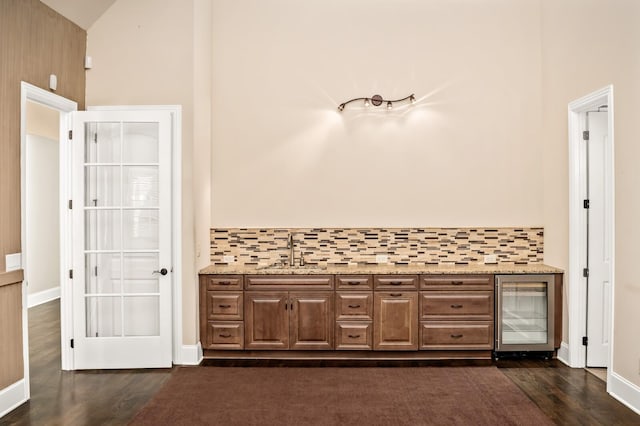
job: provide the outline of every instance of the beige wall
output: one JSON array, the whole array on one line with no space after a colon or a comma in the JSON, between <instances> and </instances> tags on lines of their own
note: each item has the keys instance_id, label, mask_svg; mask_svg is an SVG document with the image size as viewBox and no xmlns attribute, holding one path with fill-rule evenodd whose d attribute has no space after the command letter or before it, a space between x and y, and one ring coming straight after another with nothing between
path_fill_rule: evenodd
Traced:
<instances>
[{"instance_id":1,"label":"beige wall","mask_svg":"<svg viewBox=\"0 0 640 426\"><path fill-rule=\"evenodd\" d=\"M208 77L203 80L202 73L208 74L205 67L212 49L205 47L211 22L208 2L200 0L143 0L134 2L119 0L88 30L87 54L93 57L93 67L87 74L87 105L133 105L182 104L182 157L182 232L183 340L186 345L197 343L196 288L196 268L207 264L209 216L208 195L202 199L196 198L207 192L209 179L208 170L203 170L201 156L208 159L208 132L210 116L206 112L203 120L202 109L211 95L207 91ZM196 252L204 253L205 259L195 259ZM204 174L194 180L195 172ZM196 242L204 247L196 248ZM196 217L203 222L195 223Z\"/></svg>"},{"instance_id":2,"label":"beige wall","mask_svg":"<svg viewBox=\"0 0 640 426\"><path fill-rule=\"evenodd\" d=\"M542 2L542 34L543 130L545 175L544 194L545 262L564 268L568 267L568 188L567 103L610 84L614 85L615 181L615 227L615 280L614 353L612 370L634 384L639 385L640 340L637 331L637 325L640 321L640 282L636 276L638 252L636 241L640 240L640 228L636 225L640 214L640 199L637 195L640 184L640 175L637 171L640 148L637 138L637 117L640 107L640 2L629 0L567 0L560 2L549 0Z\"/></svg>"},{"instance_id":3,"label":"beige wall","mask_svg":"<svg viewBox=\"0 0 640 426\"><path fill-rule=\"evenodd\" d=\"M364 0L293 1L283 0L214 1L212 144L212 225L217 227L508 226L535 226L543 224L541 146L540 1L450 1L446 0L389 2ZM388 112L383 107L366 114L360 106L349 105L341 115L337 110L338 104L354 97L371 96L377 93L392 99L415 93L419 102L413 107Z\"/></svg>"}]
</instances>

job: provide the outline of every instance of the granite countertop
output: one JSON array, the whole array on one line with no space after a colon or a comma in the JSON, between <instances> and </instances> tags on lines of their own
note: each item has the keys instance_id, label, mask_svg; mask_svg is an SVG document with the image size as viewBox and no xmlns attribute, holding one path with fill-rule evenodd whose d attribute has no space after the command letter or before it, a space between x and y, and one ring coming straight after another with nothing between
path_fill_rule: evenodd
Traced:
<instances>
[{"instance_id":1,"label":"granite countertop","mask_svg":"<svg viewBox=\"0 0 640 426\"><path fill-rule=\"evenodd\" d=\"M280 275L295 274L299 275L326 274L529 274L564 273L562 269L538 263L524 265L516 264L480 264L458 265L395 265L391 264L357 265L329 265L323 266L313 265L290 267L225 264L217 264L211 265L199 271L200 274L232 275L237 274Z\"/></svg>"}]
</instances>

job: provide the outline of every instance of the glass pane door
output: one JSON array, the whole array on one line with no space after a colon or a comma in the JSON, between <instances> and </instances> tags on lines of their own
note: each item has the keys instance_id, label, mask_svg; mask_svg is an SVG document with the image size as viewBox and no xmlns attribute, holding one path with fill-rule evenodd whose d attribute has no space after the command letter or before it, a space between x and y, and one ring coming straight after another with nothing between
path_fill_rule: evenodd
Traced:
<instances>
[{"instance_id":1,"label":"glass pane door","mask_svg":"<svg viewBox=\"0 0 640 426\"><path fill-rule=\"evenodd\" d=\"M159 278L158 246L159 188L158 139L159 123L108 122L104 123L87 122L85 126L85 161L84 165L85 193L85 275L86 337L143 336L159 336Z\"/></svg>"},{"instance_id":2,"label":"glass pane door","mask_svg":"<svg viewBox=\"0 0 640 426\"><path fill-rule=\"evenodd\" d=\"M548 339L548 287L546 282L522 282L518 283L503 283L501 291L502 303L501 316L502 334L501 339L503 344L546 344Z\"/></svg>"},{"instance_id":3,"label":"glass pane door","mask_svg":"<svg viewBox=\"0 0 640 426\"><path fill-rule=\"evenodd\" d=\"M154 111L94 111L79 113L73 134L81 134L80 138L74 139L74 203L82 204L74 209L74 271L80 273L74 279L74 360L75 368L126 368L171 366L171 171L170 166L171 138L169 113Z\"/></svg>"}]
</instances>

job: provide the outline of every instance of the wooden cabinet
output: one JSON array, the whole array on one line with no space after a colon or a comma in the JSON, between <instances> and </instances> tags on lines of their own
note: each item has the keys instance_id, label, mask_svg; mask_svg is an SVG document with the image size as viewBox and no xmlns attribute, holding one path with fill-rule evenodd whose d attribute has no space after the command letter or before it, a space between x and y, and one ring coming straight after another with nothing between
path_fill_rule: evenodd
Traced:
<instances>
[{"instance_id":1,"label":"wooden cabinet","mask_svg":"<svg viewBox=\"0 0 640 426\"><path fill-rule=\"evenodd\" d=\"M200 275L200 313L201 317L200 326L200 336L203 349L244 349L244 303L242 290L244 279L243 275Z\"/></svg>"},{"instance_id":2,"label":"wooden cabinet","mask_svg":"<svg viewBox=\"0 0 640 426\"><path fill-rule=\"evenodd\" d=\"M418 350L418 293L415 291L398 291L396 292L375 292L374 297L374 350Z\"/></svg>"},{"instance_id":3,"label":"wooden cabinet","mask_svg":"<svg viewBox=\"0 0 640 426\"><path fill-rule=\"evenodd\" d=\"M494 332L494 304L493 275L422 275L420 285L420 350L493 350Z\"/></svg>"},{"instance_id":4,"label":"wooden cabinet","mask_svg":"<svg viewBox=\"0 0 640 426\"><path fill-rule=\"evenodd\" d=\"M345 275L336 277L337 290L335 294L335 349L340 350L364 350L369 351L373 349L373 318L374 312L373 279L372 275Z\"/></svg>"},{"instance_id":5,"label":"wooden cabinet","mask_svg":"<svg viewBox=\"0 0 640 426\"><path fill-rule=\"evenodd\" d=\"M245 291L245 349L286 350L333 350L334 318L334 291L318 291L318 289L333 288L333 276L307 276L303 277L289 276L248 276L246 282L247 288L252 290ZM253 291L254 289L269 289L269 291Z\"/></svg>"},{"instance_id":6,"label":"wooden cabinet","mask_svg":"<svg viewBox=\"0 0 640 426\"><path fill-rule=\"evenodd\" d=\"M246 310L245 335L245 349L289 349L289 297L288 292L246 292L245 297Z\"/></svg>"},{"instance_id":7,"label":"wooden cabinet","mask_svg":"<svg viewBox=\"0 0 640 426\"><path fill-rule=\"evenodd\" d=\"M200 333L203 350L331 350L346 351L335 357L401 356L391 353L383 355L382 351L425 351L423 356L447 357L479 357L490 358L495 342L494 328L495 292L493 274L481 274L447 275L443 274L343 275L318 274L298 275L204 275L200 276ZM556 273L556 346L560 343L562 275ZM381 351L378 355L354 355L356 351ZM329 356L325 352L317 356ZM405 354L410 357L421 356Z\"/></svg>"}]
</instances>

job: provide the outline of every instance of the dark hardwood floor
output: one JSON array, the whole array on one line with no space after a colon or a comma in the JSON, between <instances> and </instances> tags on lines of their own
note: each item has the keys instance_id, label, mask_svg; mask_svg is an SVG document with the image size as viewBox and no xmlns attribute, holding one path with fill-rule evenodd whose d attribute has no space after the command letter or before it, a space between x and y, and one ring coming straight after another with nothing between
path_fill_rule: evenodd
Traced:
<instances>
[{"instance_id":1,"label":"dark hardwood floor","mask_svg":"<svg viewBox=\"0 0 640 426\"><path fill-rule=\"evenodd\" d=\"M0 419L0 425L117 425L126 424L152 397L161 387L171 374L171 369L151 370L120 370L80 371L75 372L61 371L60 338L60 308L59 299L29 309L30 370L31 386L31 400Z\"/></svg>"},{"instance_id":2,"label":"dark hardwood floor","mask_svg":"<svg viewBox=\"0 0 640 426\"><path fill-rule=\"evenodd\" d=\"M60 371L60 343L59 302L55 301L29 309L31 388L32 399L4 417L0 419L0 425L119 425L128 423L162 386L171 374L172 370L111 370L67 372ZM571 369L556 360L512 359L501 359L494 363L502 373L508 377L545 413L558 425L640 425L640 417L606 393L606 384L595 376L582 369ZM434 363L430 365L459 365L460 360L453 363ZM231 365L227 363L206 362L206 365ZM260 365L283 365L287 364L266 362ZM429 365L421 362L418 366Z\"/></svg>"}]
</instances>

